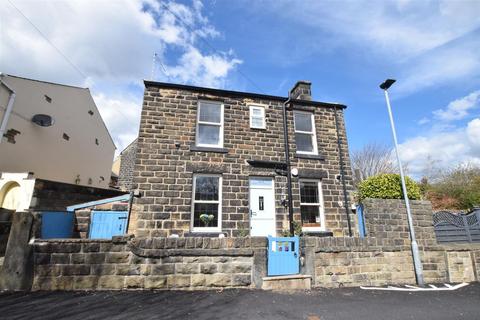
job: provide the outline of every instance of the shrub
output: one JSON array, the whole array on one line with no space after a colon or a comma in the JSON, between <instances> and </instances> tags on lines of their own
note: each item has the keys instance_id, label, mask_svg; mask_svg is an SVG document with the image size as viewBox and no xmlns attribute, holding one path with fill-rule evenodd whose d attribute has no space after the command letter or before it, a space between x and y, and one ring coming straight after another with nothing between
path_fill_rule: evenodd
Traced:
<instances>
[{"instance_id":1,"label":"shrub","mask_svg":"<svg viewBox=\"0 0 480 320\"><path fill-rule=\"evenodd\" d=\"M394 199L403 199L403 195L401 183L400 175L396 174L382 174L368 178L361 182L358 187L358 200L361 201L367 198ZM408 196L410 200L417 200L421 197L419 185L410 178L406 176L406 183Z\"/></svg>"},{"instance_id":2,"label":"shrub","mask_svg":"<svg viewBox=\"0 0 480 320\"><path fill-rule=\"evenodd\" d=\"M480 167L473 166L468 164L463 164L445 171L441 173L440 177L432 184L426 184L426 190L425 195L432 203L433 208L437 210L441 209L468 210L480 205Z\"/></svg>"}]
</instances>

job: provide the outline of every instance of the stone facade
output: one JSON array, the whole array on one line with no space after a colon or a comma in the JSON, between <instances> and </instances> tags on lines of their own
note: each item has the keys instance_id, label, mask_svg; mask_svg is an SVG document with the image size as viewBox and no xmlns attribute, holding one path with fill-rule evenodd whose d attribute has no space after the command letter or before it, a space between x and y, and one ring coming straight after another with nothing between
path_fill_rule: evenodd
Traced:
<instances>
[{"instance_id":1,"label":"stone facade","mask_svg":"<svg viewBox=\"0 0 480 320\"><path fill-rule=\"evenodd\" d=\"M120 158L120 166L118 178L118 182L117 183L119 188L124 191L131 191L133 184L133 176L136 156L137 150L137 140L135 140L123 150L119 156Z\"/></svg>"},{"instance_id":2,"label":"stone facade","mask_svg":"<svg viewBox=\"0 0 480 320\"><path fill-rule=\"evenodd\" d=\"M222 216L221 231L228 236L237 236L250 229L249 201L249 177L255 176L274 177L276 226L277 234L288 228L288 211L282 201L287 196L285 172L274 167L266 168L261 165L251 165L247 161L265 161L275 165L284 163L284 149L282 107L287 98L281 97L152 82L145 82L145 90L134 175L134 188L138 188L143 196L134 202L129 232L141 237L163 237L175 234L181 236L191 232L192 185L193 175L197 173L222 174ZM311 101L310 83L301 81L291 93L293 107L287 111L290 147L291 167L299 169L299 177L294 177L292 183L294 215L296 220L300 220L299 178L308 178L321 181L322 186L325 222L324 230L331 231L336 236L348 235L347 223L342 185L339 175L341 171L337 138L340 139L343 156L347 190L352 190L350 165L344 119L344 105ZM200 100L221 102L224 106L223 148L215 150L195 146L196 125L198 104ZM308 111L314 114L318 156L303 156L297 153L296 149L292 109ZM266 129L251 129L249 123L249 107L251 103L264 105ZM338 115L338 137L335 119Z\"/></svg>"},{"instance_id":3,"label":"stone facade","mask_svg":"<svg viewBox=\"0 0 480 320\"><path fill-rule=\"evenodd\" d=\"M261 286L261 278L265 276L266 254L266 238L222 238L174 238L130 239L123 236L112 240L63 240L37 241L34 245L35 270L33 290L139 289L194 289L228 287L244 287Z\"/></svg>"}]
</instances>

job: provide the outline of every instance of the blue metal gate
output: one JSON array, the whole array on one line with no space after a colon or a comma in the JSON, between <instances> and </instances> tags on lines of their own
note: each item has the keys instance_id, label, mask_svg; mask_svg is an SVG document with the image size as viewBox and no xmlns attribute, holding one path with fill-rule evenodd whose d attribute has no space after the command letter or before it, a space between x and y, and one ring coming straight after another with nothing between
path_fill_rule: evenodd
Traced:
<instances>
[{"instance_id":1,"label":"blue metal gate","mask_svg":"<svg viewBox=\"0 0 480 320\"><path fill-rule=\"evenodd\" d=\"M67 212L59 211L48 211L40 213L42 217L41 230L41 238L44 239L67 238L71 238L73 234L74 216L73 212L65 211Z\"/></svg>"},{"instance_id":2,"label":"blue metal gate","mask_svg":"<svg viewBox=\"0 0 480 320\"><path fill-rule=\"evenodd\" d=\"M126 231L127 219L127 211L92 211L92 213L89 238L94 239L110 239L114 236L124 235Z\"/></svg>"},{"instance_id":3,"label":"blue metal gate","mask_svg":"<svg viewBox=\"0 0 480 320\"><path fill-rule=\"evenodd\" d=\"M299 273L299 237L268 237L268 276L290 275Z\"/></svg>"}]
</instances>

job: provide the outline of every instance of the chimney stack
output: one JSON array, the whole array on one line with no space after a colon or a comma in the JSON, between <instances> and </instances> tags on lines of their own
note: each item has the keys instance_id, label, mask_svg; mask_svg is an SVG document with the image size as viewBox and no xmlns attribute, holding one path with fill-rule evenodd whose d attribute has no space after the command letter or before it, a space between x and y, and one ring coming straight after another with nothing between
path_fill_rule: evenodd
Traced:
<instances>
[{"instance_id":1,"label":"chimney stack","mask_svg":"<svg viewBox=\"0 0 480 320\"><path fill-rule=\"evenodd\" d=\"M311 82L302 80L298 81L290 91L288 96L292 99L307 100L311 101L312 100L311 93Z\"/></svg>"}]
</instances>

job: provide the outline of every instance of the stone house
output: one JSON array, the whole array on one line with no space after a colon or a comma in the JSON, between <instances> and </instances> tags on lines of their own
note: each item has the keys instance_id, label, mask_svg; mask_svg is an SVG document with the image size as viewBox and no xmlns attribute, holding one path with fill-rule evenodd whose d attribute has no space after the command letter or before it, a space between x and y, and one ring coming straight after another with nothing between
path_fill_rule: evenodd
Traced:
<instances>
[{"instance_id":1,"label":"stone house","mask_svg":"<svg viewBox=\"0 0 480 320\"><path fill-rule=\"evenodd\" d=\"M115 185L118 188L123 191L131 191L133 182L133 175L135 163L136 154L137 146L137 139L135 139L120 153L114 161L112 168L112 173L117 174L117 181Z\"/></svg>"},{"instance_id":2,"label":"stone house","mask_svg":"<svg viewBox=\"0 0 480 320\"><path fill-rule=\"evenodd\" d=\"M353 231L353 217L349 217L349 192L353 188L344 118L345 105L311 100L311 82L298 81L286 97L175 84L146 81L133 180L133 186L142 196L134 201L128 232L138 236L157 237L175 235L182 236L215 236L222 232L227 236L255 236L280 235L289 228L288 195L284 132L283 107L288 98L286 113L287 119L293 207L293 217L307 234L347 236Z\"/></svg>"}]
</instances>

